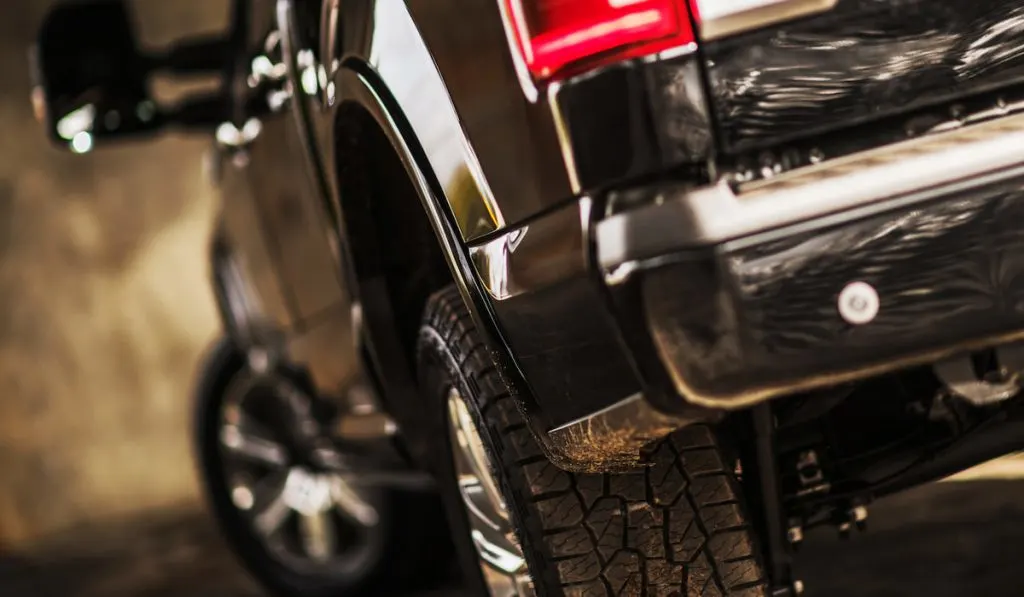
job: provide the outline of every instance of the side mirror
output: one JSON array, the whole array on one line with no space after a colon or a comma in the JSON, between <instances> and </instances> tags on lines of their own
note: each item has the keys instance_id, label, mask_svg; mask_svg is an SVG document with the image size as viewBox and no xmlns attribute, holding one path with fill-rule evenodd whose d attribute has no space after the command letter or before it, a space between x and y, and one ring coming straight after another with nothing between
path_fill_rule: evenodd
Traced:
<instances>
[{"instance_id":1,"label":"side mirror","mask_svg":"<svg viewBox=\"0 0 1024 597\"><path fill-rule=\"evenodd\" d=\"M178 106L159 106L150 95L150 76L161 69L184 74L221 71L229 56L226 39L220 38L196 41L176 47L165 53L145 53L139 48L129 11L122 0L92 0L57 5L46 17L30 55L33 78L33 101L37 117L43 122L51 139L60 146L82 154L106 140L150 134L174 124L213 129L227 112L228 99L222 95L198 98Z\"/></svg>"}]
</instances>

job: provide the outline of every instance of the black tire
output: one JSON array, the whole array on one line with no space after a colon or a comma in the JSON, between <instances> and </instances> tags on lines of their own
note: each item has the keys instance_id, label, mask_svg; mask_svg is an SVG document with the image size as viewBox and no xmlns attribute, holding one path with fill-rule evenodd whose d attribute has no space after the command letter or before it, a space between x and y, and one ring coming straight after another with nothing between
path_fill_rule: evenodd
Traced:
<instances>
[{"instance_id":1,"label":"black tire","mask_svg":"<svg viewBox=\"0 0 1024 597\"><path fill-rule=\"evenodd\" d=\"M441 501L435 494L392 490L380 492L380 501L374 503L380 515L379 527L383 536L377 558L357 574L303 574L283 564L271 555L231 499L218 444L219 415L224 397L231 383L248 366L243 356L226 337L216 343L204 360L194 398L193 441L200 481L210 510L228 546L246 570L270 593L279 597L363 597L404 594L407 589L431 589L448 584L458 573L454 569L453 548ZM422 545L431 545L431 550L423 551Z\"/></svg>"},{"instance_id":2,"label":"black tire","mask_svg":"<svg viewBox=\"0 0 1024 597\"><path fill-rule=\"evenodd\" d=\"M543 455L487 351L457 290L451 287L434 295L427 305L418 344L419 377L424 396L443 413L443 399L454 386L467 399L492 463L538 594L545 597L572 596L767 596L767 587L754 533L745 513L735 477L724 461L712 428L698 425L679 431L655 447L650 468L627 474L571 474L556 467Z\"/></svg>"}]
</instances>

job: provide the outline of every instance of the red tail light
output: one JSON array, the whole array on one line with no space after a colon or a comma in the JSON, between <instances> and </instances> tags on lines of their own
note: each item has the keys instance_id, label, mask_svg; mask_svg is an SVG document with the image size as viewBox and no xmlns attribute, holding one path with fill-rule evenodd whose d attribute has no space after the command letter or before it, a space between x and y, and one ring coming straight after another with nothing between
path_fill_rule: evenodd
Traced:
<instances>
[{"instance_id":1,"label":"red tail light","mask_svg":"<svg viewBox=\"0 0 1024 597\"><path fill-rule=\"evenodd\" d=\"M695 36L686 11L685 0L502 0L505 15L523 61L534 79L540 81L573 71L649 54L695 42Z\"/></svg>"}]
</instances>

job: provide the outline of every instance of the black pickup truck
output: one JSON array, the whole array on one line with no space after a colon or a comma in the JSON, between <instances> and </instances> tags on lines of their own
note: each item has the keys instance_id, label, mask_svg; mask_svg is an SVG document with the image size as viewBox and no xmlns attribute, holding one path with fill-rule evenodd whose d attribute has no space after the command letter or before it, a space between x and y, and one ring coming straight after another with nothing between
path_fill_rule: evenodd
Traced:
<instances>
[{"instance_id":1,"label":"black pickup truck","mask_svg":"<svg viewBox=\"0 0 1024 597\"><path fill-rule=\"evenodd\" d=\"M241 558L266 585L284 595L381 595L386 584L418 582L457 567L469 589L497 596L796 596L805 590L791 570L792 552L809 526L835 525L842 534L865 527L871 500L954 473L1024 447L1024 4L995 0L233 0L224 33L156 49L139 45L127 8L117 1L93 0L54 7L32 53L37 110L55 144L79 153L176 128L211 137L210 174L224 194L209 261L226 333L205 364L195 400L197 452L213 507ZM150 96L153 77L219 76L219 88L169 105Z\"/></svg>"}]
</instances>

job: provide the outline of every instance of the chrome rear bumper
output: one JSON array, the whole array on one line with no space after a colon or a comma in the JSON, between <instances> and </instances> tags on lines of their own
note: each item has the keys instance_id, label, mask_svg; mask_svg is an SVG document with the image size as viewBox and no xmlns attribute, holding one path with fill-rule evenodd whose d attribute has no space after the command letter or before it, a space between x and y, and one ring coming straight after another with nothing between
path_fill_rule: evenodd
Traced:
<instances>
[{"instance_id":1,"label":"chrome rear bumper","mask_svg":"<svg viewBox=\"0 0 1024 597\"><path fill-rule=\"evenodd\" d=\"M594 230L596 259L614 296L633 298L615 301L621 322L636 322L639 311L653 347L678 393L695 405L738 409L776 396L850 381L1024 338L1024 117L1008 117L836 160L740 188L719 185L700 189L662 188L657 202L599 221ZM841 303L851 298L874 312L857 315Z\"/></svg>"},{"instance_id":2,"label":"chrome rear bumper","mask_svg":"<svg viewBox=\"0 0 1024 597\"><path fill-rule=\"evenodd\" d=\"M837 220L859 218L1016 177L1024 173L1024 113L940 134L932 135L838 159L735 189L725 183L698 189L664 189L662 202L605 219L596 226L597 257L601 268L612 269L624 263L680 250L734 241L810 221L821 227L823 218L835 215Z\"/></svg>"}]
</instances>

